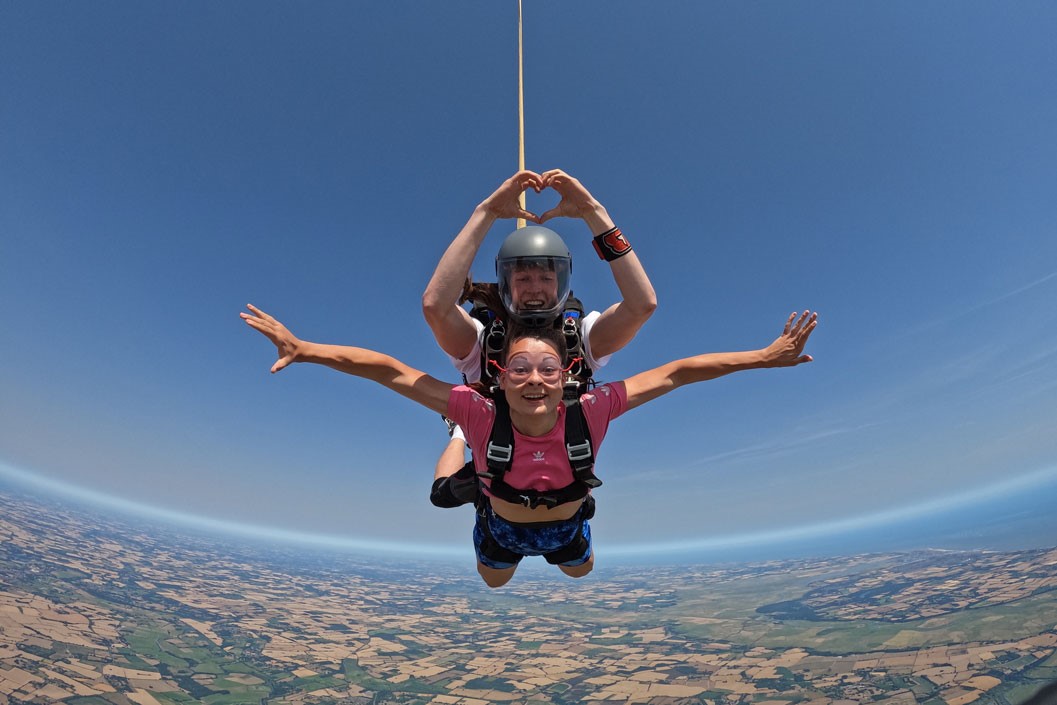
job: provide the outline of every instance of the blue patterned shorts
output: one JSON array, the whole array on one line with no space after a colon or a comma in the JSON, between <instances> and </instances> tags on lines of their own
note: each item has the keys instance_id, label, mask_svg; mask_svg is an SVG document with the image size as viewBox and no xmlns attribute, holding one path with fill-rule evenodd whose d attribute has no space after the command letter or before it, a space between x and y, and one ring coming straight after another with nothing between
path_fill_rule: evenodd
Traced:
<instances>
[{"instance_id":1,"label":"blue patterned shorts","mask_svg":"<svg viewBox=\"0 0 1057 705\"><path fill-rule=\"evenodd\" d=\"M577 538L577 532L581 531L586 543L586 549L581 556L559 564L569 567L582 565L590 559L593 550L589 521L580 517L582 512L567 520L524 524L510 522L494 513L490 505L486 504L478 511L473 533L474 545L478 560L487 567L495 569L504 569L516 566L522 556L537 556L553 552L570 544ZM481 547L486 535L482 525L484 521L488 521L488 528L492 536L500 546L521 555L516 562L497 561L482 554Z\"/></svg>"}]
</instances>

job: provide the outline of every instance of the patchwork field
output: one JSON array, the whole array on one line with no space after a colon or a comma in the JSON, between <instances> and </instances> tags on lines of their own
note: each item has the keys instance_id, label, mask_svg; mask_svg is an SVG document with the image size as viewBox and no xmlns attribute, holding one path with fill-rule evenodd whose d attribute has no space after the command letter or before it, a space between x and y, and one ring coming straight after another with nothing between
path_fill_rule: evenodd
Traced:
<instances>
[{"instance_id":1,"label":"patchwork field","mask_svg":"<svg viewBox=\"0 0 1057 705\"><path fill-rule=\"evenodd\" d=\"M749 703L1016 704L1057 676L1057 549L1002 553L924 552L740 565L605 569L581 582L530 569L502 591L485 590L467 565L386 566L348 556L233 544L102 517L86 511L0 491L0 704L62 702L79 705L191 703L435 703L447 705L615 702L659 705Z\"/></svg>"}]
</instances>

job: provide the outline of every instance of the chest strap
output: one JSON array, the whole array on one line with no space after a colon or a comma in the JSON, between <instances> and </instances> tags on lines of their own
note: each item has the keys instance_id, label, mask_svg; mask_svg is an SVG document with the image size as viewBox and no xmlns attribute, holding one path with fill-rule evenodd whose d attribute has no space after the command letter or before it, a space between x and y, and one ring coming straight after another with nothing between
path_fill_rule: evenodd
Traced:
<instances>
[{"instance_id":1,"label":"chest strap","mask_svg":"<svg viewBox=\"0 0 1057 705\"><path fill-rule=\"evenodd\" d=\"M565 487L546 491L513 488L505 480L505 475L510 469L514 454L514 433L507 401L501 394L494 399L496 414L486 452L487 472L478 473L479 478L490 480L488 488L490 493L502 500L532 508L542 505L550 507L582 499L594 488L601 486L602 482L593 474L594 457L587 424L579 400L569 403L565 409L565 430L564 439L567 456L573 472L573 481Z\"/></svg>"}]
</instances>

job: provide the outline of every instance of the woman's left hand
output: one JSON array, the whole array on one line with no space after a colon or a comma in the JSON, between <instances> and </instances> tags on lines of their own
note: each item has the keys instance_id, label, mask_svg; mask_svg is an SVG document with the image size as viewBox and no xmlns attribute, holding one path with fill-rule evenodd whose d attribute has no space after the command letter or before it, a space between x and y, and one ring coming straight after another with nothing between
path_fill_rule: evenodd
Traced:
<instances>
[{"instance_id":1,"label":"woman's left hand","mask_svg":"<svg viewBox=\"0 0 1057 705\"><path fill-rule=\"evenodd\" d=\"M811 333L815 328L818 322L818 313L805 310L799 317L797 312L792 313L786 323L782 334L769 346L765 350L766 367L787 367L813 361L813 357L802 353Z\"/></svg>"}]
</instances>

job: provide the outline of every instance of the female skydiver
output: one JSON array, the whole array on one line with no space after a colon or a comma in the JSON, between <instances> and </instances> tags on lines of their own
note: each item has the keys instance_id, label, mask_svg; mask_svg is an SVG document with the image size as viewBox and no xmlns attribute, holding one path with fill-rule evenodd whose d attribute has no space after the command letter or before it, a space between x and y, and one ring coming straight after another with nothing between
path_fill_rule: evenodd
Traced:
<instances>
[{"instance_id":1,"label":"female skydiver","mask_svg":"<svg viewBox=\"0 0 1057 705\"><path fill-rule=\"evenodd\" d=\"M486 458L495 420L505 404L513 430L514 445L510 468L503 480L516 490L537 495L572 486L575 475L565 442L565 415L569 413L562 401L564 338L551 328L523 328L509 333L495 400L467 386L446 384L385 354L361 348L312 343L298 339L278 320L249 304L250 313L240 313L244 321L275 343L279 357L270 370L274 373L297 361L324 365L345 373L375 381L432 410L455 420L465 431L480 473L490 471ZM553 506L499 499L484 480L486 498L479 509L474 534L478 573L490 587L500 587L510 580L522 555L544 555L570 577L582 577L592 570L594 558L588 521L591 504L582 497ZM817 323L817 313L791 314L781 335L766 348L749 351L705 354L671 362L621 381L603 385L581 396L580 404L595 454L600 446L611 419L684 385L713 379L730 373L750 369L793 366L813 360L802 351Z\"/></svg>"},{"instance_id":2,"label":"female skydiver","mask_svg":"<svg viewBox=\"0 0 1057 705\"><path fill-rule=\"evenodd\" d=\"M595 237L599 255L608 262L623 299L600 313L593 311L583 317L580 326L584 363L594 373L607 363L611 355L632 340L657 307L656 294L638 258L611 219L607 210L579 181L557 168L540 174L526 170L516 173L474 209L470 218L443 255L422 297L423 314L437 341L469 384L490 376L483 367L485 327L460 305L466 301L464 289L473 261L487 233L497 219L522 218L538 225L556 217L582 218ZM529 226L515 231L505 240L496 259L498 285L494 291L477 284L475 300L487 300L489 309L503 321L538 326L553 326L560 318L571 289L572 260L568 248L558 234L546 228ZM463 468L465 450L461 430L453 428L453 436L437 464L433 495L438 496L438 483ZM530 188L538 193L551 187L562 197L558 205L539 216L520 207L519 196ZM605 238L627 247L609 248Z\"/></svg>"}]
</instances>

